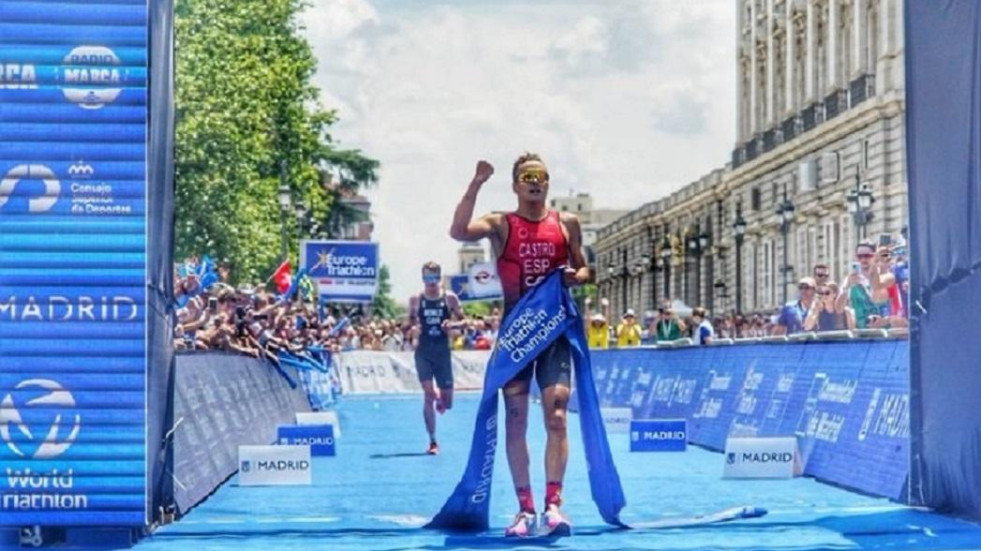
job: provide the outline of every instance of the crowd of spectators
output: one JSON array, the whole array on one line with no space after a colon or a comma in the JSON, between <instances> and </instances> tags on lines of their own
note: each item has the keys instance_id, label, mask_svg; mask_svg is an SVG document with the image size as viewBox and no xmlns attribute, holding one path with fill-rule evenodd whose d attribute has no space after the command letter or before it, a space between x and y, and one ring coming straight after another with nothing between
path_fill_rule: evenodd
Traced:
<instances>
[{"instance_id":1,"label":"crowd of spectators","mask_svg":"<svg viewBox=\"0 0 981 551\"><path fill-rule=\"evenodd\" d=\"M684 317L677 314L672 301L664 301L656 312L639 321L633 308L628 308L614 325L607 299L600 299L600 308L595 308L592 299L585 299L587 334L592 348L627 347L690 338L694 344L707 344L718 338L734 339L789 335L806 332L850 331L860 329L890 329L907 327L909 286L908 254L905 244L893 244L889 238L880 238L879 244L863 242L857 246L846 276L841 282L832 281L832 270L824 263L816 264L807 276L797 282L797 297L775 311L746 314L736 312L713 316L703 307L689 308Z\"/></svg>"},{"instance_id":2,"label":"crowd of spectators","mask_svg":"<svg viewBox=\"0 0 981 551\"><path fill-rule=\"evenodd\" d=\"M229 284L228 269L222 266L210 268L206 259L189 258L175 269L175 299L177 304L174 331L174 347L180 350L222 350L275 360L284 353L303 356L311 350L335 353L354 350L413 351L418 341L418 325L406 317L388 318L374 316L359 305L333 305L320 309L313 295L302 289L284 293L268 283L236 287ZM450 345L455 350L490 350L496 337L500 321L500 312L495 308L489 315L468 317L459 327L450 330Z\"/></svg>"}]
</instances>

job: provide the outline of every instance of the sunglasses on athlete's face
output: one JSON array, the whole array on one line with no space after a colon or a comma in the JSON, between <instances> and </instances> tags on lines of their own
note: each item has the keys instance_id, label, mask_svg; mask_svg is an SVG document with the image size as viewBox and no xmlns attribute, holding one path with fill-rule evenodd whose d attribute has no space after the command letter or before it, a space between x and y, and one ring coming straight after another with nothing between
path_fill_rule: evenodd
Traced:
<instances>
[{"instance_id":1,"label":"sunglasses on athlete's face","mask_svg":"<svg viewBox=\"0 0 981 551\"><path fill-rule=\"evenodd\" d=\"M519 174L518 181L524 183L535 183L540 184L548 181L549 177L547 172L542 170L529 170Z\"/></svg>"},{"instance_id":2,"label":"sunglasses on athlete's face","mask_svg":"<svg viewBox=\"0 0 981 551\"><path fill-rule=\"evenodd\" d=\"M438 283L440 279L440 275L429 274L425 274L427 275L423 275L423 279L424 283L431 284Z\"/></svg>"}]
</instances>

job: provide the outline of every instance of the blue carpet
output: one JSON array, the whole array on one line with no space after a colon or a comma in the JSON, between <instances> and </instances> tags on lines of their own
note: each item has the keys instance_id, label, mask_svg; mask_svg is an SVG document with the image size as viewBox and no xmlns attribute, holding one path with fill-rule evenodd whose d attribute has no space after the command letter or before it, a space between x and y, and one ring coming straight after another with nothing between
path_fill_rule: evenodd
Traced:
<instances>
[{"instance_id":1,"label":"blue carpet","mask_svg":"<svg viewBox=\"0 0 981 551\"><path fill-rule=\"evenodd\" d=\"M498 451L492 506L492 532L473 536L438 533L418 528L440 507L457 482L464 467L477 401L473 395L458 397L455 408L438 419L438 433L444 453L434 458L423 453L427 444L419 397L347 397L339 407L343 431L336 458L315 458L314 485L307 487L271 488L237 487L235 478L179 522L163 528L137 546L138 551L219 550L249 551L327 549L339 551L391 550L543 549L624 550L657 549L781 550L854 549L955 550L981 549L981 526L847 492L806 478L784 481L722 481L722 455L696 448L682 454L630 454L627 434L610 435L628 500L622 519L629 523L710 513L734 506L755 505L771 511L765 518L697 527L634 531L614 530L604 525L592 506L575 415L570 419L571 457L565 491L566 510L574 525L574 536L557 540L508 541L500 535L517 508L502 447ZM544 492L543 455L544 431L539 407L534 407L530 427L534 489L539 505Z\"/></svg>"}]
</instances>

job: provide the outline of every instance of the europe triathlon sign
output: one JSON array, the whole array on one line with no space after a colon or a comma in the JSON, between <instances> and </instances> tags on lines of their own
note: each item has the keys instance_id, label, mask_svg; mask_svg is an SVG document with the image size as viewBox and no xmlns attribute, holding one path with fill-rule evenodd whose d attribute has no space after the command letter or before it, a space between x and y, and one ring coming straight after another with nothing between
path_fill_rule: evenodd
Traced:
<instances>
[{"instance_id":1,"label":"europe triathlon sign","mask_svg":"<svg viewBox=\"0 0 981 551\"><path fill-rule=\"evenodd\" d=\"M379 266L378 243L351 241L302 241L301 246L301 267L306 269L309 277L316 282L321 300L337 302L369 302L374 298L377 288Z\"/></svg>"}]
</instances>

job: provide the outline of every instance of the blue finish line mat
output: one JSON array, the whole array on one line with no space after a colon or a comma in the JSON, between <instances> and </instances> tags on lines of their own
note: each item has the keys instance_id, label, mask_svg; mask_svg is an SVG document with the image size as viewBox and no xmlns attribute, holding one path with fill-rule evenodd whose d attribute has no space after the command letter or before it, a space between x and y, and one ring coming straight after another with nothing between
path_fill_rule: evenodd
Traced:
<instances>
[{"instance_id":1,"label":"blue finish line mat","mask_svg":"<svg viewBox=\"0 0 981 551\"><path fill-rule=\"evenodd\" d=\"M478 549L687 550L836 550L859 549L950 550L981 549L981 526L838 489L809 479L754 481L722 480L723 455L693 447L684 453L629 453L629 434L609 435L628 501L621 518L630 525L662 520L676 527L621 530L604 525L591 502L576 418L570 418L570 458L565 491L565 509L574 526L573 536L559 539L506 540L501 534L517 509L500 435L492 500L491 532L473 535L440 533L419 528L437 511L456 484L464 468L477 402L476 395L458 395L454 408L438 418L438 436L443 450L439 456L425 456L427 441L421 413L421 397L347 397L339 406L343 437L338 440L337 457L314 458L314 483L307 487L239 487L235 477L177 523L164 527L135 547L140 551L233 549L240 551L329 549L333 551ZM543 450L545 437L540 407L533 405L529 429L535 499L540 508L544 495ZM768 509L766 517L705 525L677 526L697 517L744 505Z\"/></svg>"}]
</instances>

